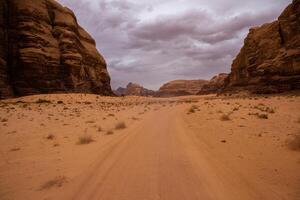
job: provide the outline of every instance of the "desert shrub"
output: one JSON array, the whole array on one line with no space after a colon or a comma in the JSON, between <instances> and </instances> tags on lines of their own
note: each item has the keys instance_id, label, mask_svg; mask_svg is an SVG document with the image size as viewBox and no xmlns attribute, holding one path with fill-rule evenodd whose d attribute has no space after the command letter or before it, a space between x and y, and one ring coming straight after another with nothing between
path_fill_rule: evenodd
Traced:
<instances>
[{"instance_id":1,"label":"desert shrub","mask_svg":"<svg viewBox=\"0 0 300 200\"><path fill-rule=\"evenodd\" d=\"M60 176L58 177L57 177L52 180L48 181L41 186L40 189L41 190L49 189L55 187L62 187L62 186L67 180L65 176Z\"/></svg>"},{"instance_id":2,"label":"desert shrub","mask_svg":"<svg viewBox=\"0 0 300 200\"><path fill-rule=\"evenodd\" d=\"M264 119L268 119L268 115L263 113L264 114L260 114L256 115L259 117L257 118Z\"/></svg>"},{"instance_id":3,"label":"desert shrub","mask_svg":"<svg viewBox=\"0 0 300 200\"><path fill-rule=\"evenodd\" d=\"M292 139L291 139L287 141L287 146L288 144L289 149L296 151L300 151L300 134L295 135Z\"/></svg>"},{"instance_id":4,"label":"desert shrub","mask_svg":"<svg viewBox=\"0 0 300 200\"><path fill-rule=\"evenodd\" d=\"M88 144L94 141L92 137L92 136L86 134L84 135L79 137L77 144L81 145L84 144Z\"/></svg>"},{"instance_id":5,"label":"desert shrub","mask_svg":"<svg viewBox=\"0 0 300 200\"><path fill-rule=\"evenodd\" d=\"M49 134L46 138L46 139L51 140L52 140L56 137L52 134Z\"/></svg>"},{"instance_id":6,"label":"desert shrub","mask_svg":"<svg viewBox=\"0 0 300 200\"><path fill-rule=\"evenodd\" d=\"M111 130L109 130L105 133L108 135L111 135L115 133Z\"/></svg>"},{"instance_id":7,"label":"desert shrub","mask_svg":"<svg viewBox=\"0 0 300 200\"><path fill-rule=\"evenodd\" d=\"M38 99L35 103L41 104L44 103L51 103L51 101L43 99Z\"/></svg>"},{"instance_id":8,"label":"desert shrub","mask_svg":"<svg viewBox=\"0 0 300 200\"><path fill-rule=\"evenodd\" d=\"M230 116L227 114L223 114L220 118L221 121L230 121Z\"/></svg>"},{"instance_id":9,"label":"desert shrub","mask_svg":"<svg viewBox=\"0 0 300 200\"><path fill-rule=\"evenodd\" d=\"M116 130L125 129L126 128L126 124L123 122L118 122L115 127Z\"/></svg>"}]
</instances>

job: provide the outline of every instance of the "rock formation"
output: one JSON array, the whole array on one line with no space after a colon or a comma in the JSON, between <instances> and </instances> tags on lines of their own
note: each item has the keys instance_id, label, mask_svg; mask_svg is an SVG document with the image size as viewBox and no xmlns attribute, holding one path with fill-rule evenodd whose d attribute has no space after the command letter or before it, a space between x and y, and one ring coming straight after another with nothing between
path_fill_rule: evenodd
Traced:
<instances>
[{"instance_id":1,"label":"rock formation","mask_svg":"<svg viewBox=\"0 0 300 200\"><path fill-rule=\"evenodd\" d=\"M113 91L117 96L124 96L126 92L126 88L120 87L118 88L117 89Z\"/></svg>"},{"instance_id":2,"label":"rock formation","mask_svg":"<svg viewBox=\"0 0 300 200\"><path fill-rule=\"evenodd\" d=\"M155 95L155 91L150 90L145 88L138 84L130 82L127 86L126 88L119 87L116 91L114 91L116 95L120 96L124 95L125 96L153 96Z\"/></svg>"},{"instance_id":3,"label":"rock formation","mask_svg":"<svg viewBox=\"0 0 300 200\"><path fill-rule=\"evenodd\" d=\"M216 93L221 92L224 87L225 81L228 77L228 74L224 73L221 73L221 74L214 76L208 83L203 85L201 89L197 94L200 95L202 95Z\"/></svg>"},{"instance_id":4,"label":"rock formation","mask_svg":"<svg viewBox=\"0 0 300 200\"><path fill-rule=\"evenodd\" d=\"M198 93L201 89L203 85L208 83L208 81L204 80L175 80L165 84L161 87L160 88L156 95L156 96L167 97L177 96L194 95Z\"/></svg>"},{"instance_id":5,"label":"rock formation","mask_svg":"<svg viewBox=\"0 0 300 200\"><path fill-rule=\"evenodd\" d=\"M54 0L2 0L0 3L0 98L42 93L63 92L78 92L93 93L105 95L111 95L110 78L106 68L106 62L96 49L94 39L79 25L73 12L67 8L62 6Z\"/></svg>"},{"instance_id":6,"label":"rock formation","mask_svg":"<svg viewBox=\"0 0 300 200\"><path fill-rule=\"evenodd\" d=\"M240 52L233 62L231 72L226 84L226 90L247 89L255 93L274 93L286 91L294 89L300 89L300 0L293 0L293 3L288 6L279 17L278 20L271 23L265 24L260 27L252 28L249 33Z\"/></svg>"}]
</instances>

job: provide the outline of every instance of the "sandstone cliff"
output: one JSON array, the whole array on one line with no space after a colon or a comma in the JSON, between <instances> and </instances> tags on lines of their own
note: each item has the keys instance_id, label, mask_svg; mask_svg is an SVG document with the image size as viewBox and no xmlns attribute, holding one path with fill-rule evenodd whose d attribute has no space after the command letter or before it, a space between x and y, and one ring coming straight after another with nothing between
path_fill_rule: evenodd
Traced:
<instances>
[{"instance_id":1,"label":"sandstone cliff","mask_svg":"<svg viewBox=\"0 0 300 200\"><path fill-rule=\"evenodd\" d=\"M228 77L228 74L224 73L222 73L213 77L208 83L203 85L200 91L196 94L201 95L216 93L221 92L224 87L225 81Z\"/></svg>"},{"instance_id":2,"label":"sandstone cliff","mask_svg":"<svg viewBox=\"0 0 300 200\"><path fill-rule=\"evenodd\" d=\"M105 95L111 95L110 78L106 68L106 63L95 47L95 42L87 32L79 25L73 12L67 8L62 6L54 0L2 0L0 3L0 98L41 93L64 92L80 92L93 93Z\"/></svg>"},{"instance_id":3,"label":"sandstone cliff","mask_svg":"<svg viewBox=\"0 0 300 200\"><path fill-rule=\"evenodd\" d=\"M204 80L173 80L175 81L171 81L165 84L161 87L160 88L156 95L159 96L164 97L179 96L190 95L194 95L198 93L201 89L204 84L208 83L208 81Z\"/></svg>"},{"instance_id":4,"label":"sandstone cliff","mask_svg":"<svg viewBox=\"0 0 300 200\"><path fill-rule=\"evenodd\" d=\"M231 72L226 84L226 90L247 89L255 93L268 93L281 92L294 89L300 89L300 0L294 0L292 4L287 7L280 16L277 21L271 23L265 24L260 27L252 28L249 33L240 52L233 62Z\"/></svg>"},{"instance_id":5,"label":"sandstone cliff","mask_svg":"<svg viewBox=\"0 0 300 200\"><path fill-rule=\"evenodd\" d=\"M116 91L114 91L116 95L121 96L121 95L130 96L153 96L155 95L155 91L150 90L145 88L138 84L130 82L127 86L126 88L119 87Z\"/></svg>"}]
</instances>

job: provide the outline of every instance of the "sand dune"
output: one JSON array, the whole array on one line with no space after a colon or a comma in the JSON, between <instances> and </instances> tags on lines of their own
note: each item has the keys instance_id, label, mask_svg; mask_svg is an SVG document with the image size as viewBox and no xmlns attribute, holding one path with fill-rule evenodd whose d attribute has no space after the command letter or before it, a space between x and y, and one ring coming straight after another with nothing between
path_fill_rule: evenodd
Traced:
<instances>
[{"instance_id":1,"label":"sand dune","mask_svg":"<svg viewBox=\"0 0 300 200\"><path fill-rule=\"evenodd\" d=\"M279 96L236 98L208 96L193 96L161 99L155 98L131 97L119 98L77 94L53 94L32 96L0 101L0 200L39 199L67 199L82 200L86 199L119 200L161 199L170 200L198 200L202 199L223 200L275 200L279 199L294 200L300 199L300 154L296 137L300 132L300 96Z\"/></svg>"}]
</instances>

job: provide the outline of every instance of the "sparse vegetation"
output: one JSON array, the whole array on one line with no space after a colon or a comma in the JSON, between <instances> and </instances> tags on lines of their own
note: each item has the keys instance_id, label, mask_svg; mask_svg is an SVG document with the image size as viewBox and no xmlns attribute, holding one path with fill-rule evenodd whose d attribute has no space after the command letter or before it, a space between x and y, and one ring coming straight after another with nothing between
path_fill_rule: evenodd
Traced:
<instances>
[{"instance_id":1,"label":"sparse vegetation","mask_svg":"<svg viewBox=\"0 0 300 200\"><path fill-rule=\"evenodd\" d=\"M43 99L38 99L35 103L41 104L44 103L51 103L51 101Z\"/></svg>"},{"instance_id":2,"label":"sparse vegetation","mask_svg":"<svg viewBox=\"0 0 300 200\"><path fill-rule=\"evenodd\" d=\"M99 126L97 130L98 132L102 132L103 131L102 127Z\"/></svg>"},{"instance_id":3,"label":"sparse vegetation","mask_svg":"<svg viewBox=\"0 0 300 200\"><path fill-rule=\"evenodd\" d=\"M116 130L125 129L126 127L126 126L125 122L120 122L116 124L115 128Z\"/></svg>"},{"instance_id":4,"label":"sparse vegetation","mask_svg":"<svg viewBox=\"0 0 300 200\"><path fill-rule=\"evenodd\" d=\"M2 121L0 122L8 122L8 119L4 118L0 120Z\"/></svg>"},{"instance_id":5,"label":"sparse vegetation","mask_svg":"<svg viewBox=\"0 0 300 200\"><path fill-rule=\"evenodd\" d=\"M195 113L197 111L199 111L199 107L197 105L193 105L189 108L188 113L188 114Z\"/></svg>"},{"instance_id":6,"label":"sparse vegetation","mask_svg":"<svg viewBox=\"0 0 300 200\"><path fill-rule=\"evenodd\" d=\"M268 115L263 113L261 114L256 115L259 117L257 118L264 119L268 119Z\"/></svg>"},{"instance_id":7,"label":"sparse vegetation","mask_svg":"<svg viewBox=\"0 0 300 200\"><path fill-rule=\"evenodd\" d=\"M220 118L221 121L230 121L231 120L229 115L227 114L223 114Z\"/></svg>"},{"instance_id":8,"label":"sparse vegetation","mask_svg":"<svg viewBox=\"0 0 300 200\"><path fill-rule=\"evenodd\" d=\"M115 133L111 130L108 130L106 133L106 135L111 135Z\"/></svg>"},{"instance_id":9,"label":"sparse vegetation","mask_svg":"<svg viewBox=\"0 0 300 200\"><path fill-rule=\"evenodd\" d=\"M41 186L40 189L41 190L50 189L54 187L62 187L62 186L66 181L67 183L67 180L65 176L60 176L58 177L57 177L52 180L48 181Z\"/></svg>"},{"instance_id":10,"label":"sparse vegetation","mask_svg":"<svg viewBox=\"0 0 300 200\"><path fill-rule=\"evenodd\" d=\"M91 135L89 135L85 134L85 135L79 137L77 144L81 145L84 144L88 144L92 142L94 142L94 141Z\"/></svg>"},{"instance_id":11,"label":"sparse vegetation","mask_svg":"<svg viewBox=\"0 0 300 200\"><path fill-rule=\"evenodd\" d=\"M56 137L52 134L49 134L46 138L46 139L51 140L52 140Z\"/></svg>"},{"instance_id":12,"label":"sparse vegetation","mask_svg":"<svg viewBox=\"0 0 300 200\"><path fill-rule=\"evenodd\" d=\"M300 134L296 134L298 135L294 135L293 138L287 141L287 144L289 148L290 149L294 151L300 151Z\"/></svg>"},{"instance_id":13,"label":"sparse vegetation","mask_svg":"<svg viewBox=\"0 0 300 200\"><path fill-rule=\"evenodd\" d=\"M22 149L18 148L13 148L9 151L20 151Z\"/></svg>"}]
</instances>

